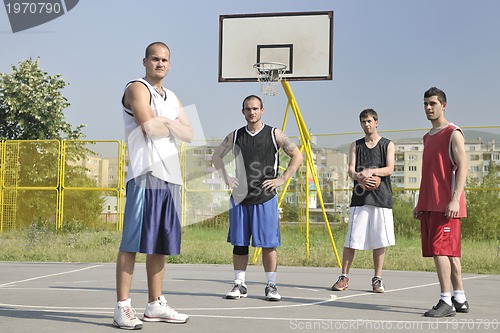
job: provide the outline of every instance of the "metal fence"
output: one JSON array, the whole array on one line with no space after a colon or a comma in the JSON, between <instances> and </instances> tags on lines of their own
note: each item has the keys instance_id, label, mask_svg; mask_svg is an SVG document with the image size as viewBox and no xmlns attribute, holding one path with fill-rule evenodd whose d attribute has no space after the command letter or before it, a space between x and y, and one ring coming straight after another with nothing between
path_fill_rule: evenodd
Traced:
<instances>
[{"instance_id":1,"label":"metal fence","mask_svg":"<svg viewBox=\"0 0 500 333\"><path fill-rule=\"evenodd\" d=\"M7 140L0 143L0 232L24 227L38 221L47 221L57 230L73 222L82 222L91 226L100 224L111 225L118 231L122 228L125 197L126 149L124 141L114 140L95 141L85 140ZM180 159L184 177L182 221L184 226L206 220L222 214L229 208L229 190L220 180L218 174L211 164L211 153L220 140L180 146ZM312 186L310 176L305 171L298 171L289 185L284 203L299 207L298 220L304 220L303 208L309 204L311 208L307 220L322 222L321 213L303 196L307 191L314 191L310 197L314 199L316 191L321 190L330 222L345 222L348 212L351 182L347 179L345 160L340 159L333 168L329 161L329 151L315 148L317 173L321 179L319 189ZM416 175L420 170L413 166L419 163L411 158L417 153L418 144L409 143L405 138L412 137L421 138L426 129L379 131L396 142L397 168L394 173L393 186L400 179L405 181L396 185L398 190L411 192L418 188L419 179ZM499 163L500 151L490 140L468 137L466 141L471 170L469 174L478 178L485 173L488 160ZM317 146L330 147L334 154L347 155L348 143L362 136L361 131L335 134L316 134ZM467 127L467 129L498 132L499 126ZM282 159L285 166L287 156L283 154Z\"/></svg>"},{"instance_id":2,"label":"metal fence","mask_svg":"<svg viewBox=\"0 0 500 333\"><path fill-rule=\"evenodd\" d=\"M125 164L125 154L124 143L120 141L40 140L8 140L0 143L0 231L16 229L41 220L53 223L54 228L61 229L64 221L77 220L86 215L90 217L111 214L115 215L112 221L108 215L107 221L115 224L117 229L121 228L124 199L123 177ZM112 197L115 204L112 211L105 212L103 205L107 197ZM110 159L102 158L100 151L106 151L115 158Z\"/></svg>"}]
</instances>

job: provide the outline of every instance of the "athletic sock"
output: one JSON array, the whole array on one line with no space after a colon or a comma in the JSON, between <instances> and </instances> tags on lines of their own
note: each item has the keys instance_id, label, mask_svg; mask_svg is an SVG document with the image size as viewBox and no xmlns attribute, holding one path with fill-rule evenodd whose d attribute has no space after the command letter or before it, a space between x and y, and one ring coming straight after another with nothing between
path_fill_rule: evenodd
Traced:
<instances>
[{"instance_id":1,"label":"athletic sock","mask_svg":"<svg viewBox=\"0 0 500 333\"><path fill-rule=\"evenodd\" d=\"M243 285L245 282L245 271L243 270L234 270L235 281L236 280L241 280Z\"/></svg>"},{"instance_id":2,"label":"athletic sock","mask_svg":"<svg viewBox=\"0 0 500 333\"><path fill-rule=\"evenodd\" d=\"M441 293L440 295L440 299L444 301L449 305L451 306L452 304L451 297L451 293L449 292L444 292L446 293Z\"/></svg>"},{"instance_id":3,"label":"athletic sock","mask_svg":"<svg viewBox=\"0 0 500 333\"><path fill-rule=\"evenodd\" d=\"M347 278L348 276L348 274L345 274L343 273L339 276L343 276Z\"/></svg>"},{"instance_id":4,"label":"athletic sock","mask_svg":"<svg viewBox=\"0 0 500 333\"><path fill-rule=\"evenodd\" d=\"M276 283L276 272L265 272L267 281L267 283Z\"/></svg>"},{"instance_id":5,"label":"athletic sock","mask_svg":"<svg viewBox=\"0 0 500 333\"><path fill-rule=\"evenodd\" d=\"M454 290L453 293L454 298L457 302L462 303L464 303L466 300L465 291L463 290Z\"/></svg>"}]
</instances>

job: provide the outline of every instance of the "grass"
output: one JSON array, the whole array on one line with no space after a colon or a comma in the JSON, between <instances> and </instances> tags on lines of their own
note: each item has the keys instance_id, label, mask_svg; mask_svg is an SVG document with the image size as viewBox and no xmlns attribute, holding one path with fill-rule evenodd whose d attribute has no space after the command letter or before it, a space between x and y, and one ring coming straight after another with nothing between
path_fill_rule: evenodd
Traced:
<instances>
[{"instance_id":1,"label":"grass","mask_svg":"<svg viewBox=\"0 0 500 333\"><path fill-rule=\"evenodd\" d=\"M0 261L59 262L115 262L120 240L120 233L115 231L91 231L79 229L57 233L40 226L32 227L28 230L19 230L0 233ZM279 264L285 266L338 267L330 239L324 225L311 225L309 261L306 261L305 232L300 226L284 225L282 229L282 245L279 249ZM226 242L227 230L225 226L211 227L200 225L196 225L183 228L183 238L181 255L167 258L168 262L198 264L232 264L232 247ZM422 258L419 237L412 238L396 236L396 245L387 249L384 270L395 270L435 271L433 260L429 258ZM464 273L497 274L500 270L500 254L499 243L492 241L476 241L462 240L462 264ZM372 268L371 251L356 251L353 268ZM332 231L340 259L346 230L345 225L334 225ZM137 255L138 262L145 262L145 255Z\"/></svg>"}]
</instances>

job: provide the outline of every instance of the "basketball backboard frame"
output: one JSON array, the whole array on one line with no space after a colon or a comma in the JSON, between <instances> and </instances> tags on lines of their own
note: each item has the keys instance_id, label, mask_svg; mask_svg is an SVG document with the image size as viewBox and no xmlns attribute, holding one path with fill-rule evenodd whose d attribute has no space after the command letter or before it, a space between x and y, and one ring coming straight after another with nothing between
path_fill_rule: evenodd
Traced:
<instances>
[{"instance_id":1,"label":"basketball backboard frame","mask_svg":"<svg viewBox=\"0 0 500 333\"><path fill-rule=\"evenodd\" d=\"M279 62L288 66L282 78L289 81L300 81L333 80L333 44L334 20L333 11L316 11L312 12L293 12L219 15L219 36L218 82L258 82L253 65L262 62Z\"/></svg>"}]
</instances>

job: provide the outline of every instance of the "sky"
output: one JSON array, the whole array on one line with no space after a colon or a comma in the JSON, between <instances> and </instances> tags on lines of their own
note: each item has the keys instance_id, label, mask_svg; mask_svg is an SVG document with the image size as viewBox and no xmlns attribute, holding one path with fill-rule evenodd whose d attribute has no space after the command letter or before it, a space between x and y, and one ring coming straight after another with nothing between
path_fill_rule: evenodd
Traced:
<instances>
[{"instance_id":1,"label":"sky","mask_svg":"<svg viewBox=\"0 0 500 333\"><path fill-rule=\"evenodd\" d=\"M441 87L448 96L447 119L461 126L500 126L500 0L427 0L411 1L389 0L294 0L280 1L258 0L246 1L224 0L203 1L195 0L171 1L131 0L85 0L59 18L28 30L12 33L5 7L0 8L0 73L11 73L11 66L30 58L40 58L40 67L50 75L60 74L69 85L62 92L72 106L65 110L66 120L74 126L86 124L84 140L124 140L121 100L125 83L144 75L143 61L145 46L154 41L164 41L171 48L171 69L163 85L175 92L185 106L195 111L195 139L221 139L234 129L245 125L240 103L246 95L259 94L259 83L247 82L218 83L219 15L285 12L334 11L334 61L333 80L289 82L307 126L311 134L360 132L358 116L364 108L373 108L379 113L379 130L402 130L431 127L423 112L423 92L432 86ZM279 127L283 124L287 100L281 89L276 97L265 97L264 122ZM298 134L292 117L288 122L286 133L292 136Z\"/></svg>"}]
</instances>

